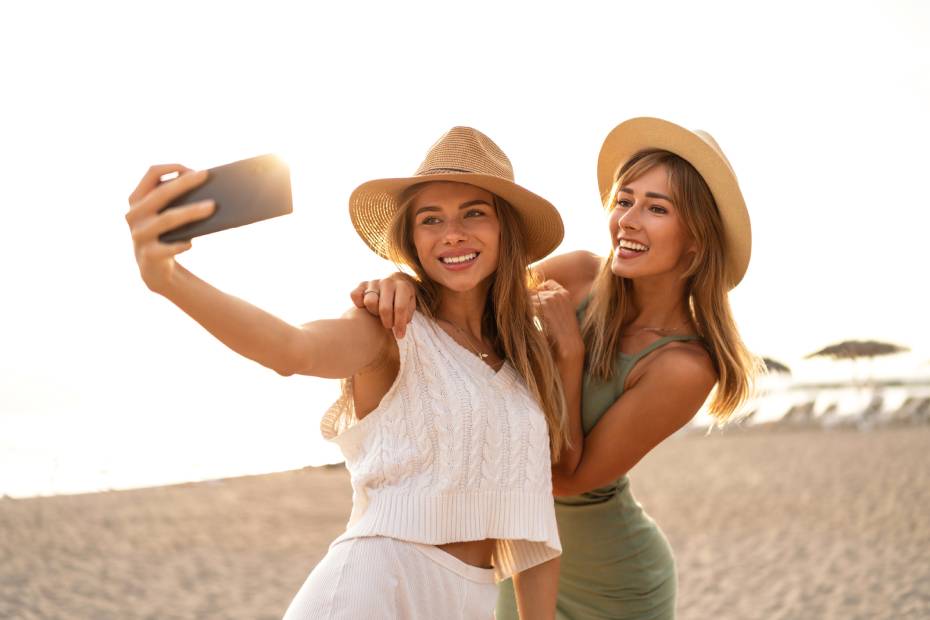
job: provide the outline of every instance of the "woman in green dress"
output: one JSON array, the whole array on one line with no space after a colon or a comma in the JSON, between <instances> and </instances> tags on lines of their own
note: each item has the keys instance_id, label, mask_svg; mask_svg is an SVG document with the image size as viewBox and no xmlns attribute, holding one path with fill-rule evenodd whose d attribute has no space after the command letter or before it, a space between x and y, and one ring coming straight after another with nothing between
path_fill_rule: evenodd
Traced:
<instances>
[{"instance_id":1,"label":"woman in green dress","mask_svg":"<svg viewBox=\"0 0 930 620\"><path fill-rule=\"evenodd\" d=\"M661 119L639 118L620 123L605 139L598 162L598 182L604 206L609 212L610 255L604 258L582 251L545 260L536 267L544 281L536 295L559 368L570 412L572 446L552 469L563 554L558 579L557 619L674 619L677 582L674 558L663 533L633 498L627 474L651 449L689 422L709 397L708 411L723 423L747 398L757 363L742 342L731 315L727 294L742 278L748 265L751 242L749 218L734 172L716 142L705 132L693 132ZM409 283L396 279L364 283L363 290L381 290L377 304L386 325L402 331L410 301ZM497 620L519 617L511 583L500 586Z\"/></svg>"}]
</instances>

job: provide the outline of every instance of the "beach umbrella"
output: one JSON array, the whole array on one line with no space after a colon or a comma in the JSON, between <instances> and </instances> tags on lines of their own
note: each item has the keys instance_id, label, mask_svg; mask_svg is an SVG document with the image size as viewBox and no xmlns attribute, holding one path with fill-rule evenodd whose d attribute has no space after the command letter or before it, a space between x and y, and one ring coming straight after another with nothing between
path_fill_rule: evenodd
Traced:
<instances>
[{"instance_id":1,"label":"beach umbrella","mask_svg":"<svg viewBox=\"0 0 930 620\"><path fill-rule=\"evenodd\" d=\"M869 358L911 351L906 347L894 344L875 341L866 341L850 340L831 345L805 356L805 360L815 357L830 357L834 359L848 359Z\"/></svg>"},{"instance_id":2,"label":"beach umbrella","mask_svg":"<svg viewBox=\"0 0 930 620\"><path fill-rule=\"evenodd\" d=\"M875 357L896 354L911 351L906 347L890 343L868 340L864 341L856 340L849 340L828 346L820 350L805 356L805 360L816 357L827 357L837 360L850 360L854 363L861 358L871 359ZM871 373L868 381L871 382Z\"/></svg>"},{"instance_id":3,"label":"beach umbrella","mask_svg":"<svg viewBox=\"0 0 930 620\"><path fill-rule=\"evenodd\" d=\"M791 374L791 369L786 365L776 360L763 356L762 361L765 367L767 373Z\"/></svg>"}]
</instances>

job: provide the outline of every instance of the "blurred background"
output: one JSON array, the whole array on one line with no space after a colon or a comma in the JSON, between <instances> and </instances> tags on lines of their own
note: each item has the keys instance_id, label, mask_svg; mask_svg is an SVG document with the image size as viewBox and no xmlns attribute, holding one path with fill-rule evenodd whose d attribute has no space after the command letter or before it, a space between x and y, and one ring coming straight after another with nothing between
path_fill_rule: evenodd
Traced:
<instances>
[{"instance_id":1,"label":"blurred background","mask_svg":"<svg viewBox=\"0 0 930 620\"><path fill-rule=\"evenodd\" d=\"M930 123L930 4L918 1L865 2L320 3L44 2L9 4L0 9L0 188L3 198L0 292L0 494L16 498L132 488L295 469L341 461L338 451L319 438L318 421L338 390L336 382L278 375L228 351L171 304L149 292L139 277L126 224L127 198L150 164L174 162L201 169L272 151L291 164L294 214L200 239L179 261L204 279L293 323L337 316L350 305L348 293L359 282L394 270L370 252L353 231L346 211L350 190L367 179L412 174L429 145L453 125L473 125L492 137L513 161L517 182L550 199L563 214L567 235L558 251L610 249L605 218L598 202L595 167L600 142L617 123L634 116L656 116L713 133L736 170L752 217L753 252L748 274L730 298L744 339L771 368L743 426L881 433L888 427L915 432L930 420L930 331L926 324L928 199L924 190Z\"/></svg>"},{"instance_id":2,"label":"blurred background","mask_svg":"<svg viewBox=\"0 0 930 620\"><path fill-rule=\"evenodd\" d=\"M731 296L739 326L750 348L791 368L773 382L781 393L756 405L759 420L774 420L795 406L815 401L818 415L834 405L850 416L869 405L872 394L844 386L813 392L799 385L893 380L906 385L886 395L888 413L924 393L930 372L930 329L925 328L928 207L921 186L930 134L930 8L919 2L778 4L712 3L586 3L576 6L346 4L315 9L275 4L166 3L154 7L139 3L33 4L4 8L0 35L4 92L0 125L5 222L0 254L3 296L0 344L0 493L16 496L118 488L339 461L339 453L319 438L317 422L335 394L335 381L281 377L229 352L169 303L149 293L138 276L126 225L127 197L150 164L176 161L200 169L267 152L280 153L292 166L293 215L200 239L180 261L201 277L294 323L341 314L357 281L389 273L394 267L374 256L355 234L347 216L347 195L365 179L412 174L429 145L453 124L475 125L499 143L513 162L518 182L553 201L563 213L567 233L560 250L608 251L609 238L594 179L600 141L619 121L638 115L657 116L713 133L737 171L751 213L755 246L748 275ZM906 353L849 361L805 357L831 344L858 338L909 347Z\"/></svg>"}]
</instances>

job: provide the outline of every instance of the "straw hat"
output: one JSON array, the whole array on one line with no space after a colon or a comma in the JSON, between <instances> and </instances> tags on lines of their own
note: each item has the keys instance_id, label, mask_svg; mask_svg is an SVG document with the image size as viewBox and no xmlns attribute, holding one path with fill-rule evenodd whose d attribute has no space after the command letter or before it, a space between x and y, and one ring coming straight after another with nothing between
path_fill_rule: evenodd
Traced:
<instances>
[{"instance_id":1,"label":"straw hat","mask_svg":"<svg viewBox=\"0 0 930 620\"><path fill-rule=\"evenodd\" d=\"M721 216L725 233L725 250L727 262L727 280L730 288L735 287L743 277L747 269L751 252L751 231L749 215L733 169L719 146L709 133L698 130L692 131L658 118L641 117L628 120L615 127L604 140L598 160L598 182L602 203L606 201L621 167L637 152L650 148L666 150L688 161L701 175L711 191Z\"/></svg>"},{"instance_id":2,"label":"straw hat","mask_svg":"<svg viewBox=\"0 0 930 620\"><path fill-rule=\"evenodd\" d=\"M352 222L357 232L371 249L381 256L387 258L387 233L394 214L400 206L399 200L403 191L416 184L437 181L451 181L465 183L484 189L504 199L518 212L523 225L528 253L531 261L539 260L555 249L561 241L564 233L561 217L553 205L541 197L514 183L513 168L508 158L491 139L479 131L468 127L454 127L446 133L429 149L423 162L412 177L380 179L364 183L354 190L349 199L349 209Z\"/></svg>"}]
</instances>

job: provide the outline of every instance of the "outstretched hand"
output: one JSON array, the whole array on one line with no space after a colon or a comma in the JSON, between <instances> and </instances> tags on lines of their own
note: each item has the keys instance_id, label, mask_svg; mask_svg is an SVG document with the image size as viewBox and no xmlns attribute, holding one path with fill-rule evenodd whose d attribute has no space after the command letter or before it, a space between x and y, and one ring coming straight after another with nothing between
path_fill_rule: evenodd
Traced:
<instances>
[{"instance_id":1,"label":"outstretched hand","mask_svg":"<svg viewBox=\"0 0 930 620\"><path fill-rule=\"evenodd\" d=\"M415 285L409 276L400 272L396 272L387 278L361 282L350 294L352 300L356 307L365 309L372 314L380 317L381 322L384 327L393 330L395 338L402 339L411 320L416 306L416 300Z\"/></svg>"},{"instance_id":2,"label":"outstretched hand","mask_svg":"<svg viewBox=\"0 0 930 620\"><path fill-rule=\"evenodd\" d=\"M194 171L180 164L167 164L150 167L128 199L130 208L125 217L131 233L135 255L142 279L152 291L160 292L169 286L176 267L175 256L192 248L190 241L167 243L159 242L159 235L185 224L206 218L214 212L215 205L211 199L167 210L163 209L174 200L203 183L209 174L205 171ZM177 172L178 178L162 182L161 176Z\"/></svg>"}]
</instances>

